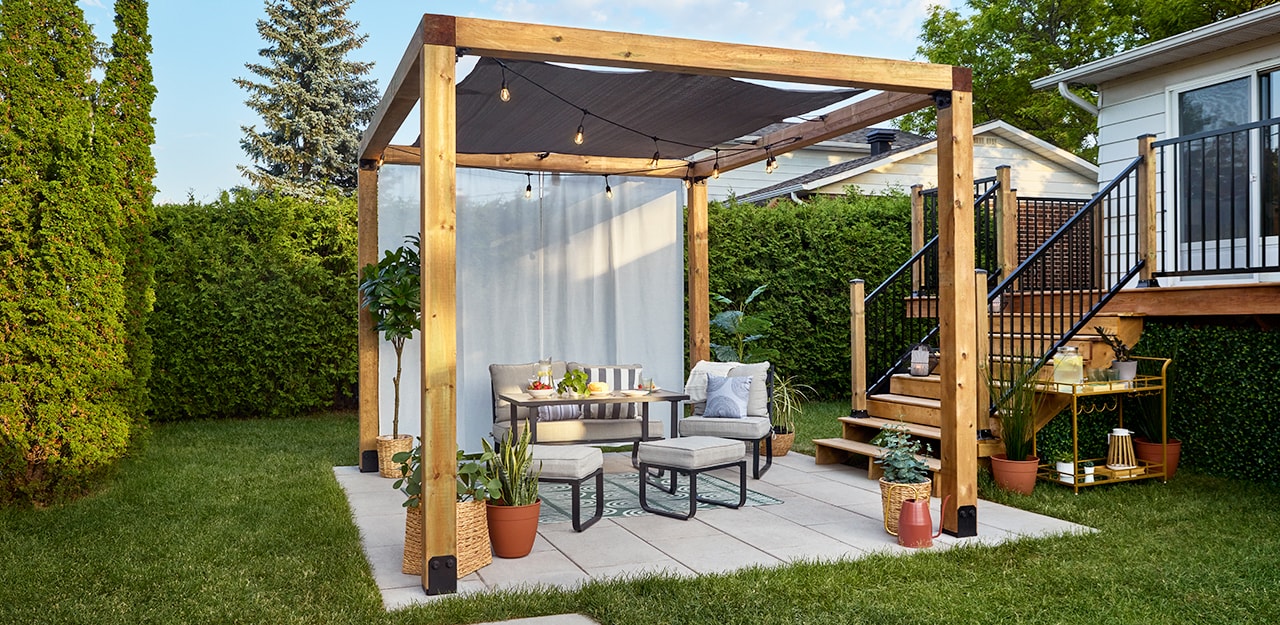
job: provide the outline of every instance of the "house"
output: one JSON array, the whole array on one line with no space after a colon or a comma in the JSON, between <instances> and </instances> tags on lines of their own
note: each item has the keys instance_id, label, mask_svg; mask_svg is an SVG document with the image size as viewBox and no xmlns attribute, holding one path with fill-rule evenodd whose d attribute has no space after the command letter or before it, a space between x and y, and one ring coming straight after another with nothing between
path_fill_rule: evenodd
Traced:
<instances>
[{"instance_id":1,"label":"house","mask_svg":"<svg viewBox=\"0 0 1280 625\"><path fill-rule=\"evenodd\" d=\"M1089 162L1002 121L991 121L974 127L974 172L977 177L992 176L998 166L1008 165L1020 196L1038 198L1089 199L1097 187L1098 168ZM914 185L936 187L937 147L936 139L892 144L886 150L811 171L737 197L740 201L761 202L781 197L803 197L817 194L842 195L847 186L853 185L865 193L878 193L896 189L904 192Z\"/></svg>"},{"instance_id":2,"label":"house","mask_svg":"<svg viewBox=\"0 0 1280 625\"><path fill-rule=\"evenodd\" d=\"M720 177L707 180L708 194L712 200L724 200L731 196L742 197L763 188L818 170L883 153L895 148L908 147L929 142L929 138L904 131L888 128L864 128L789 152L776 154L776 168L769 172L765 166L744 167L724 172ZM761 137L784 130L797 124L785 122L771 125L751 134L718 146L722 154L756 147ZM714 158L714 152L706 151L699 154L699 158Z\"/></svg>"},{"instance_id":3,"label":"house","mask_svg":"<svg viewBox=\"0 0 1280 625\"><path fill-rule=\"evenodd\" d=\"M1153 277L1160 286L1266 284L1280 281L1280 167L1277 162L1280 123L1280 5L1272 5L1032 81L1035 88L1057 88L1083 108L1094 109L1098 117L1099 189L1121 177L1140 152L1137 138L1146 135L1155 137L1149 154L1154 162L1158 224ZM1097 107L1065 91L1072 85L1085 85L1097 91Z\"/></svg>"}]
</instances>

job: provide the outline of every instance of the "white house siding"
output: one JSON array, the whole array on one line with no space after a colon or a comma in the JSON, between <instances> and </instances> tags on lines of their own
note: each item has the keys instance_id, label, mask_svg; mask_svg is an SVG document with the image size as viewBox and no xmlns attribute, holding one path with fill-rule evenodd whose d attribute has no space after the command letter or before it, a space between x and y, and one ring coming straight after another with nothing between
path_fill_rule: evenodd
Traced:
<instances>
[{"instance_id":1,"label":"white house siding","mask_svg":"<svg viewBox=\"0 0 1280 625\"><path fill-rule=\"evenodd\" d=\"M869 147L839 146L830 146L819 144L784 154L777 155L778 169L771 174L765 174L763 161L723 173L718 179L708 179L708 197L712 200L723 200L732 193L739 196L833 165L867 156L869 152ZM696 155L698 159L708 157L710 153Z\"/></svg>"},{"instance_id":2,"label":"white house siding","mask_svg":"<svg viewBox=\"0 0 1280 625\"><path fill-rule=\"evenodd\" d=\"M1173 103L1169 89L1190 89L1189 85L1202 86L1253 73L1260 69L1280 66L1280 35L1273 39L1225 49L1215 53L1126 77L1100 85L1099 142L1099 187L1108 183L1137 156L1136 136L1152 134L1165 139L1174 131L1172 118L1166 113Z\"/></svg>"},{"instance_id":3,"label":"white house siding","mask_svg":"<svg viewBox=\"0 0 1280 625\"><path fill-rule=\"evenodd\" d=\"M1093 177L1070 170L1004 138L987 134L975 137L974 158L974 178L983 178L995 175L996 168L1002 165L1010 165L1013 185L1023 197L1089 198L1097 186ZM818 193L839 195L847 185L856 185L864 193L881 193L894 188L908 191L911 185L918 184L931 188L937 186L937 167L936 148L926 152L891 162L887 161L875 168L839 182L822 187Z\"/></svg>"}]
</instances>

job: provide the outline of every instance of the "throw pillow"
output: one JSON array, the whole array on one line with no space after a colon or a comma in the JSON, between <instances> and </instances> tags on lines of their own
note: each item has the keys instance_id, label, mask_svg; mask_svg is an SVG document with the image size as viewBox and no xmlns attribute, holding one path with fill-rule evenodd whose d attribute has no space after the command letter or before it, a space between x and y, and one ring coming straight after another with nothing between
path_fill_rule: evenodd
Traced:
<instances>
[{"instance_id":1,"label":"throw pillow","mask_svg":"<svg viewBox=\"0 0 1280 625\"><path fill-rule=\"evenodd\" d=\"M747 413L747 405L751 379L747 377L731 377L707 376L707 400L703 413L703 417L745 418Z\"/></svg>"},{"instance_id":2,"label":"throw pillow","mask_svg":"<svg viewBox=\"0 0 1280 625\"><path fill-rule=\"evenodd\" d=\"M574 420L581 416L581 407L577 405L554 405L550 406L542 406L538 407L538 422Z\"/></svg>"}]
</instances>

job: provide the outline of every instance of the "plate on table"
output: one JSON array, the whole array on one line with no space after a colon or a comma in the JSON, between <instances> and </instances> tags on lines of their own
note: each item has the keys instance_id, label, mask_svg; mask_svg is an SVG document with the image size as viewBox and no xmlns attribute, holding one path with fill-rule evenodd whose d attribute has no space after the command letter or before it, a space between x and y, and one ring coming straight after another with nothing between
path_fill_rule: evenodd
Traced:
<instances>
[{"instance_id":1,"label":"plate on table","mask_svg":"<svg viewBox=\"0 0 1280 625\"><path fill-rule=\"evenodd\" d=\"M646 389L625 389L620 392L624 395L628 397L638 397L650 394L650 391Z\"/></svg>"}]
</instances>

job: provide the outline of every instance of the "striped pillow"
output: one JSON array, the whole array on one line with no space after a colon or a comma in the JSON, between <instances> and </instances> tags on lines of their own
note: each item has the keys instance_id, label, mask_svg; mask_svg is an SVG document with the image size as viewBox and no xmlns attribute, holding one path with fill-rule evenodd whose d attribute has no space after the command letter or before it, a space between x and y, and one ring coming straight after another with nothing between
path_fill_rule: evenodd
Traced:
<instances>
[{"instance_id":1,"label":"striped pillow","mask_svg":"<svg viewBox=\"0 0 1280 625\"><path fill-rule=\"evenodd\" d=\"M569 363L568 368L578 368L584 370L587 374L589 382L605 382L609 384L611 391L634 388L639 386L643 369L642 365L586 365L575 363ZM589 405L583 406L583 417L590 419L605 419L634 418L637 413L636 404L629 403L625 404Z\"/></svg>"}]
</instances>

